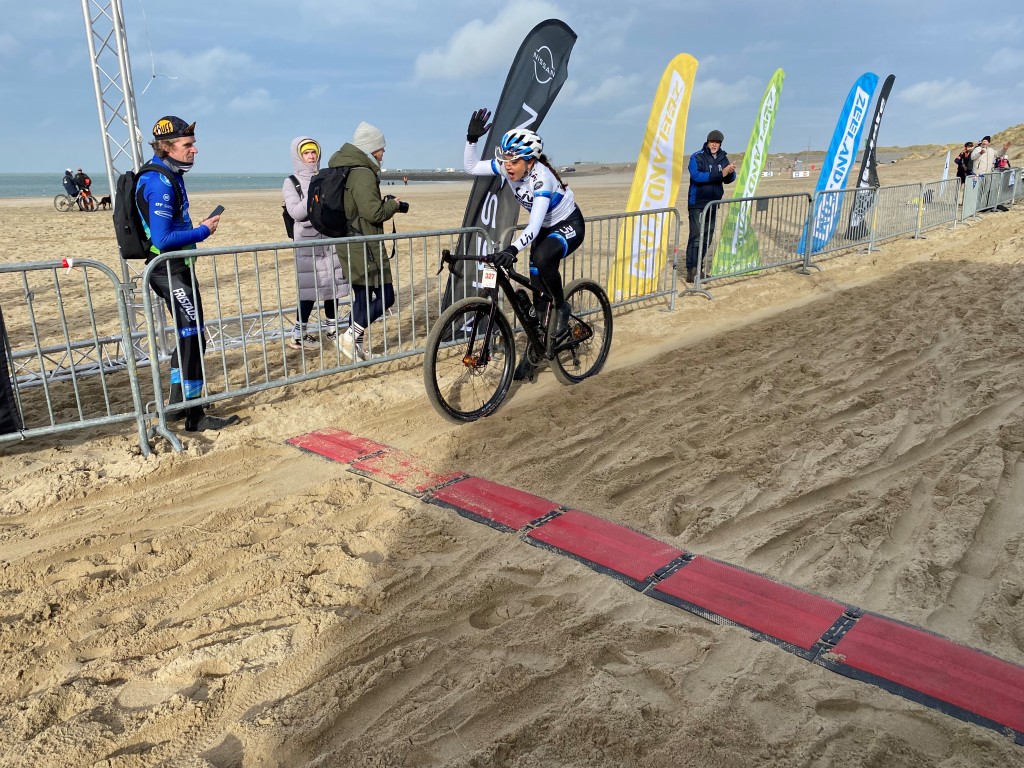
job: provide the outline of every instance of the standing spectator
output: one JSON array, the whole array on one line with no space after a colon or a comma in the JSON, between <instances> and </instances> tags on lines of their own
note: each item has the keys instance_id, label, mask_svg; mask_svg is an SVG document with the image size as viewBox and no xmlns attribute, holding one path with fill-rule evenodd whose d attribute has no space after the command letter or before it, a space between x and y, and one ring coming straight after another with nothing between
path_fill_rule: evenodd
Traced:
<instances>
[{"instance_id":1,"label":"standing spectator","mask_svg":"<svg viewBox=\"0 0 1024 768\"><path fill-rule=\"evenodd\" d=\"M73 198L76 198L78 194L78 186L74 179L74 177L71 169L67 168L61 183L67 194Z\"/></svg>"},{"instance_id":2,"label":"standing spectator","mask_svg":"<svg viewBox=\"0 0 1024 768\"><path fill-rule=\"evenodd\" d=\"M343 145L329 160L329 167L353 166L348 176L344 200L345 216L362 236L383 235L383 223L399 212L407 213L410 205L393 196L382 197L380 191L380 170L386 144L383 132L366 122L359 122L351 142ZM340 338L340 350L353 361L366 359L363 341L366 328L383 314L395 301L390 265L382 240L355 246L349 249L346 271L352 286L352 323Z\"/></svg>"},{"instance_id":3,"label":"standing spectator","mask_svg":"<svg viewBox=\"0 0 1024 768\"><path fill-rule=\"evenodd\" d=\"M957 167L956 175L962 185L966 182L966 177L973 174L973 162L971 159L971 154L974 147L974 143L969 141L964 144L962 151L956 157L954 161Z\"/></svg>"},{"instance_id":4,"label":"standing spectator","mask_svg":"<svg viewBox=\"0 0 1024 768\"><path fill-rule=\"evenodd\" d=\"M971 158L973 162L973 172L978 175L989 173L995 169L997 154L995 149L990 146L991 136L985 136L973 150L971 153ZM1003 146L1002 154L1006 154L1011 144L1009 140Z\"/></svg>"},{"instance_id":5,"label":"standing spectator","mask_svg":"<svg viewBox=\"0 0 1024 768\"><path fill-rule=\"evenodd\" d=\"M285 207L294 221L294 242L306 243L305 247L296 247L294 252L296 265L299 303L292 336L286 343L293 349L316 348L319 344L318 339L307 332L308 320L317 302L322 301L324 320L320 325L326 339L333 343L337 336L337 300L349 296L349 286L334 247L316 243L327 238L314 228L308 220L307 209L307 197L310 180L319 169L321 151L319 143L308 137L298 137L292 141L290 151L295 175L284 180L283 191ZM298 186L292 182L293 177L298 181Z\"/></svg>"},{"instance_id":6,"label":"standing spectator","mask_svg":"<svg viewBox=\"0 0 1024 768\"><path fill-rule=\"evenodd\" d=\"M699 259L700 223L701 213L709 203L722 199L724 192L724 184L734 182L736 167L721 148L724 136L720 130L711 130L701 150L691 155L688 168L690 177L688 199L689 234L686 253L686 282L694 282ZM713 238L716 222L717 208L713 206L706 220L703 242L705 256ZM703 278L703 264L700 271Z\"/></svg>"},{"instance_id":7,"label":"standing spectator","mask_svg":"<svg viewBox=\"0 0 1024 768\"><path fill-rule=\"evenodd\" d=\"M183 177L193 166L197 149L195 145L195 123L188 124L176 116L166 116L157 121L152 130L154 156L150 162L164 167L171 173L171 179L156 170L140 173L137 183L135 199L147 236L152 243L150 260L161 252L195 249L196 244L205 240L218 230L220 216L211 216L195 227L190 219L188 198ZM162 298L173 315L177 334L176 347L171 359L169 403L173 404L201 397L204 383L202 361L205 344L205 332L201 297L190 259L180 258L167 262L153 272L149 285ZM202 405L184 409L186 431L217 430L239 421L237 415L223 418L205 414Z\"/></svg>"}]
</instances>

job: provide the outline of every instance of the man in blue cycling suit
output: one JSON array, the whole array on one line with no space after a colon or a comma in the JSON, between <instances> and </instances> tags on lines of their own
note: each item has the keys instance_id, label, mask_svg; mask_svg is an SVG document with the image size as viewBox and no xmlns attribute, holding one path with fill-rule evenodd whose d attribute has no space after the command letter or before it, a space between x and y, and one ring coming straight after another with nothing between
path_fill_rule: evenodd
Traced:
<instances>
[{"instance_id":1,"label":"man in blue cycling suit","mask_svg":"<svg viewBox=\"0 0 1024 768\"><path fill-rule=\"evenodd\" d=\"M153 253L147 261L164 252L195 249L197 243L204 241L217 230L220 216L212 216L194 227L189 214L189 205L183 177L193 166L197 149L195 145L195 123L188 124L177 116L166 116L157 121L153 128L152 146L155 154L150 163L163 167L168 173L151 170L139 174L135 199ZM150 285L164 301L174 317L177 334L176 348L171 360L171 386L169 402L174 404L203 396L203 380L202 357L205 345L202 301L189 258L170 260L153 273ZM202 405L184 410L186 431L217 430L239 421L237 415L223 418L205 414Z\"/></svg>"}]
</instances>

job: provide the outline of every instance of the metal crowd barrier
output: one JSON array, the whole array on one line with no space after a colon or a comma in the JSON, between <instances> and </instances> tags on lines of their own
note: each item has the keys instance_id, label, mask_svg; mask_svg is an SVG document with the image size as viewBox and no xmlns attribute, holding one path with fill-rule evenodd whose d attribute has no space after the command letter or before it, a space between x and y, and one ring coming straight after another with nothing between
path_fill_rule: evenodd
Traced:
<instances>
[{"instance_id":1,"label":"metal crowd barrier","mask_svg":"<svg viewBox=\"0 0 1024 768\"><path fill-rule=\"evenodd\" d=\"M708 282L760 272L765 269L802 263L803 259L797 252L812 197L806 193L793 193L784 195L751 197L717 201L706 206L700 213L698 235L698 264L692 288L685 289L682 294L698 292L710 299L710 295L702 286Z\"/></svg>"},{"instance_id":2,"label":"metal crowd barrier","mask_svg":"<svg viewBox=\"0 0 1024 768\"><path fill-rule=\"evenodd\" d=\"M909 235L919 238L923 231L943 225L956 226L960 186L957 180L948 180L874 188L858 188L818 191L813 196L798 194L721 200L708 205L700 214L698 246L700 268L692 286L681 292L681 296L696 293L710 299L711 295L705 286L713 281L759 273L763 270L800 264L804 272L829 255L861 248L870 253L881 241ZM1006 200L1010 188L1015 194L1021 185L1002 178L1000 200ZM977 194L969 182L965 191L964 211L970 210Z\"/></svg>"},{"instance_id":3,"label":"metal crowd barrier","mask_svg":"<svg viewBox=\"0 0 1024 768\"><path fill-rule=\"evenodd\" d=\"M366 360L352 361L328 338L319 300L307 330L320 341L314 349L293 349L286 343L296 318L297 290L294 250L309 243L277 243L163 254L148 265L140 278L123 282L103 263L82 259L69 268L61 261L0 265L0 274L17 274L20 292L0 283L11 348L10 363L16 402L25 426L16 434L0 435L0 443L135 421L143 454L150 453L149 439L159 433L178 451L182 446L169 425L183 410L422 353L429 327L447 304L475 289L469 271L460 295L446 297L448 272L436 275L441 249L455 250L460 239L488 241L483 229L461 229L319 241L337 248L344 266L365 265L370 247L382 246L391 257L395 305L365 331ZM694 285L678 295L695 292L711 297L704 284L793 265L811 266L824 255L876 243L956 221L958 183L949 180L924 184L806 194L793 194L718 201L704 210L700 219L699 266ZM583 275L600 281L617 307L664 297L675 308L682 225L676 208L587 218L585 243L562 264L565 283ZM153 274L182 259L191 259L206 311L204 316L203 397L182 404L167 405L166 358L176 349L179 332L159 299L146 287ZM1024 194L1016 168L970 181L964 190L964 217L986 205L1011 204ZM815 250L799 246L813 223L819 200L836 220L831 237ZM337 335L347 327L353 299L347 298L338 306ZM139 311L146 330L137 330L128 310ZM136 368L149 364L152 376L140 380ZM93 288L96 280L114 288L111 293Z\"/></svg>"},{"instance_id":4,"label":"metal crowd barrier","mask_svg":"<svg viewBox=\"0 0 1024 768\"><path fill-rule=\"evenodd\" d=\"M956 226L958 213L959 183L956 179L926 183L922 185L922 203L919 224L918 233L944 225Z\"/></svg>"},{"instance_id":5,"label":"metal crowd barrier","mask_svg":"<svg viewBox=\"0 0 1024 768\"><path fill-rule=\"evenodd\" d=\"M135 421L143 454L150 455L140 382L134 355L125 352L134 348L121 283L117 275L103 263L86 259L69 262L65 260L0 265L0 275L15 275L18 291L5 286L1 295L11 352L11 383L22 426L19 432L0 435L0 443L100 428L108 425Z\"/></svg>"},{"instance_id":6,"label":"metal crowd barrier","mask_svg":"<svg viewBox=\"0 0 1024 768\"><path fill-rule=\"evenodd\" d=\"M976 217L980 212L993 210L1001 206L1009 207L1024 197L1024 183L1019 168L1011 168L977 176L969 176L965 182L963 203L960 215L961 222Z\"/></svg>"},{"instance_id":7,"label":"metal crowd barrier","mask_svg":"<svg viewBox=\"0 0 1024 768\"><path fill-rule=\"evenodd\" d=\"M605 215L585 219L586 231L583 245L562 262L563 284L584 276L595 280L604 288L613 306L620 307L663 297L669 299L669 310L674 309L677 290L676 272L681 230L679 211L673 207ZM501 232L499 241L504 242L526 227L524 223Z\"/></svg>"},{"instance_id":8,"label":"metal crowd barrier","mask_svg":"<svg viewBox=\"0 0 1024 768\"><path fill-rule=\"evenodd\" d=\"M905 236L919 234L919 222L923 196L922 185L918 183L881 187L877 191L874 220L872 226L871 249L879 242Z\"/></svg>"},{"instance_id":9,"label":"metal crowd barrier","mask_svg":"<svg viewBox=\"0 0 1024 768\"><path fill-rule=\"evenodd\" d=\"M180 442L168 424L190 407L211 405L219 401L331 375L360 366L391 361L422 353L430 326L442 309L448 272L436 275L442 248L454 251L460 237L487 236L481 229L465 228L431 232L317 240L316 245L335 247L346 275L353 274L353 266L361 266L365 275L371 248L380 248L389 256L395 301L389 311L366 329L363 344L367 360L350 360L337 344L348 324L352 296L339 303L336 339L327 338L325 319L319 315L324 300L319 295L306 332L319 341L314 349L293 349L286 343L296 320L297 276L293 251L311 246L309 241L172 252L159 255L148 264L143 277L146 285L158 270L169 270L180 260L192 259L192 290L200 293L204 309L202 336L210 341L202 358L205 395L174 405L164 404L165 396L155 398L155 431L180 451ZM165 304L150 291L145 292L143 310L153 345L156 321ZM162 366L151 366L153 391L166 394L170 388ZM199 333L196 327L180 329L176 322L172 324L179 358L181 333Z\"/></svg>"}]
</instances>

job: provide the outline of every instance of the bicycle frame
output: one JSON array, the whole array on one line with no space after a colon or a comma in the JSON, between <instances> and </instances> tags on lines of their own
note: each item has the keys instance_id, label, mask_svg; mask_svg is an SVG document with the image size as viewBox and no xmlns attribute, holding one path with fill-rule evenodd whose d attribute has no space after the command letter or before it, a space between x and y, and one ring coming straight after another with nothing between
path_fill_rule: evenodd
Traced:
<instances>
[{"instance_id":1,"label":"bicycle frame","mask_svg":"<svg viewBox=\"0 0 1024 768\"><path fill-rule=\"evenodd\" d=\"M548 360L554 359L558 353L572 347L576 342L571 338L555 346L552 332L555 319L552 302L548 302L546 318L540 318L536 325L532 318L526 317L516 301L514 282L535 293L535 289L530 279L511 268L506 268L490 265L495 272L496 284L495 288L485 287L480 297L491 300L491 307L486 328L484 329L485 351L490 349L490 337L495 313L501 312L496 297L498 289L502 292L524 331L528 340L527 350L530 344ZM485 258L478 256L453 255L446 248L442 253L442 263L439 268L438 273L445 267L458 276L463 276L455 267L455 262L460 261L484 262ZM538 335L537 327L542 331Z\"/></svg>"}]
</instances>

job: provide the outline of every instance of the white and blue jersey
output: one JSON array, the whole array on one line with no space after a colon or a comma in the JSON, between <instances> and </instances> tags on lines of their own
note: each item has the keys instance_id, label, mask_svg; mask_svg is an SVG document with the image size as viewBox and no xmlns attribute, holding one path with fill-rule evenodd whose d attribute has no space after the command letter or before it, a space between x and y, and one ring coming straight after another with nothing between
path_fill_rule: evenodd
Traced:
<instances>
[{"instance_id":1,"label":"white and blue jersey","mask_svg":"<svg viewBox=\"0 0 1024 768\"><path fill-rule=\"evenodd\" d=\"M502 176L509 184L518 202L529 214L529 220L525 229L512 244L521 252L531 246L541 229L552 229L570 217L577 209L572 191L561 184L548 167L537 161L531 170L520 181L511 181L502 163L495 159L487 160L477 160L476 145L467 142L464 157L464 170L471 175L491 175Z\"/></svg>"}]
</instances>

